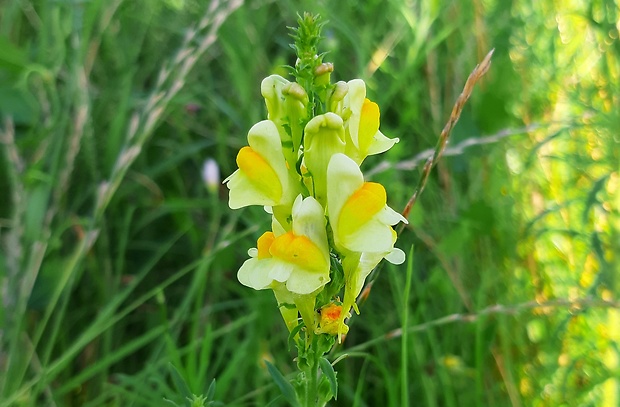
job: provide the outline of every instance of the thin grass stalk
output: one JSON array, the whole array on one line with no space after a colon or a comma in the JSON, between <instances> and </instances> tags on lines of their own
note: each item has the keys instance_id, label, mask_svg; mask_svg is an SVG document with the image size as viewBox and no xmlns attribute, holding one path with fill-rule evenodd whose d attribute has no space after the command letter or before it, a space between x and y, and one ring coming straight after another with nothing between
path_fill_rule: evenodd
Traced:
<instances>
[{"instance_id":1,"label":"thin grass stalk","mask_svg":"<svg viewBox=\"0 0 620 407\"><path fill-rule=\"evenodd\" d=\"M471 137L464 140L455 145L446 147L442 155L442 157L463 155L469 147L493 144L513 136L525 135L537 130L550 128L556 124L562 126L555 132L573 128L583 118L574 118L576 120L545 124L537 123L518 128L507 128L490 135L479 137ZM384 160L371 169L365 172L365 177L371 177L375 175L386 171L392 169L403 171L410 171L415 169L419 166L421 162L426 161L434 155L435 149L429 148L417 154L413 158L396 163L392 163Z\"/></svg>"},{"instance_id":2,"label":"thin grass stalk","mask_svg":"<svg viewBox=\"0 0 620 407\"><path fill-rule=\"evenodd\" d=\"M102 333L120 321L148 300L153 297L162 289L173 283L186 274L193 270L198 262L193 263L169 278L158 286L150 290L133 301L115 314L114 312L121 306L123 302L132 292L137 285L168 250L186 231L182 230L162 246L159 256L150 260L136 276L135 280L122 292L115 297L113 301L100 311L97 317L82 333L61 356L46 366L28 382L22 383L20 388L0 401L0 407L7 407L21 397L32 392L32 388L46 384L53 380L72 359L89 343ZM76 268L75 262L79 260L79 250L72 258L72 263L67 266L68 271L63 276L69 275L71 270ZM88 246L88 237L81 241L81 247ZM51 315L46 315L43 319L46 324Z\"/></svg>"},{"instance_id":3,"label":"thin grass stalk","mask_svg":"<svg viewBox=\"0 0 620 407\"><path fill-rule=\"evenodd\" d=\"M5 262L2 266L3 271L0 277L0 294L2 298L2 310L0 314L0 326L5 327L0 332L0 371L8 372L13 345L18 339L15 333L11 335L12 330L18 331L19 320L14 313L18 303L19 283L19 275L23 253L22 239L24 231L23 223L19 220L23 218L25 210L25 191L21 178L24 168L24 162L15 143L15 128L11 118L4 118L4 128L0 133L0 142L6 161L6 172L11 192L10 198L13 212L8 225L10 230L1 243L5 254ZM4 393L8 377L3 374L4 378L0 380L0 395Z\"/></svg>"},{"instance_id":4,"label":"thin grass stalk","mask_svg":"<svg viewBox=\"0 0 620 407\"><path fill-rule=\"evenodd\" d=\"M74 116L63 162L60 166L59 172L51 191L51 202L45 213L38 239L31 244L27 263L20 273L13 275L13 279L20 288L11 291L18 293L18 297L11 313L13 337L9 346L9 354L15 355L16 350L21 348L19 336L22 332L21 326L27 307L27 302L30 297L47 249L47 243L51 234L51 226L56 214L60 211L61 202L66 193L84 132L89 112L87 79L81 66L76 60L73 67L73 76L77 81L74 85L75 98L74 103L76 112ZM20 226L26 206L14 197L13 206L15 215L13 228L15 232L13 241L20 238L21 230ZM16 367L17 371L9 366L11 381L20 382L27 371L27 363ZM37 326L38 332L32 341L32 349L36 348L46 325L41 323ZM8 143L13 145L13 152L9 154L14 166L23 168L23 164L19 165L14 161L18 158L15 143ZM72 44L76 54L80 46L79 34L73 33ZM10 176L13 180L13 195L23 194L23 188L15 182L14 177ZM12 263L21 262L22 250L17 249L13 255ZM55 308L55 303L49 303L48 310ZM32 363L32 353L25 359Z\"/></svg>"},{"instance_id":5,"label":"thin grass stalk","mask_svg":"<svg viewBox=\"0 0 620 407\"><path fill-rule=\"evenodd\" d=\"M452 130L459 119L462 111L475 86L480 80L489 70L494 49L487 53L487 54L481 63L476 66L469 76L462 92L457 99L447 122L440 134L436 147L432 156L428 158L423 168L422 175L414 192L407 203L401 214L407 219L419 196L423 191L425 187L432 169L437 163L442 156L446 148ZM400 235L405 225L401 223L397 231Z\"/></svg>"},{"instance_id":6,"label":"thin grass stalk","mask_svg":"<svg viewBox=\"0 0 620 407\"><path fill-rule=\"evenodd\" d=\"M405 407L409 407L409 380L408 376L409 340L407 328L409 325L409 314L410 308L409 303L413 273L413 268L414 260L413 255L414 251L412 246L409 251L408 256L406 277L403 304L403 308L402 327L403 331L401 343L401 406Z\"/></svg>"},{"instance_id":7,"label":"thin grass stalk","mask_svg":"<svg viewBox=\"0 0 620 407\"><path fill-rule=\"evenodd\" d=\"M581 312L591 308L604 309L616 309L620 310L620 301L616 300L605 300L594 298L579 298L575 299L560 298L542 302L534 300L510 305L496 304L480 310L474 313L458 313L452 314L430 321L409 327L405 330L409 333L426 331L433 328L460 322L465 323L473 323L477 322L482 318L491 315L509 315L513 316L522 314L523 312L535 310L545 314L549 313L553 310L558 309L565 309L570 312ZM402 337L404 332L402 328L397 328L381 336L347 349L346 353L362 351L372 346L391 340ZM345 352L339 352L336 357L342 356Z\"/></svg>"},{"instance_id":8,"label":"thin grass stalk","mask_svg":"<svg viewBox=\"0 0 620 407\"><path fill-rule=\"evenodd\" d=\"M451 132L458 120L465 104L471 95L475 86L489 70L494 49L487 53L487 54L481 63L476 66L469 76L465 84L462 92L457 99L454 105L450 116L440 135L432 156L429 157L425 163L422 175L414 192L401 214L407 219L417 199L424 189L431 171L443 154L446 148ZM363 290L358 299L358 306L362 305L369 295L377 275L383 264L383 261L373 273ZM396 230L398 234L401 234L405 227L405 223L400 223ZM463 299L466 303L469 302L465 296Z\"/></svg>"},{"instance_id":9,"label":"thin grass stalk","mask_svg":"<svg viewBox=\"0 0 620 407\"><path fill-rule=\"evenodd\" d=\"M165 65L159 72L156 87L147 101L144 109L140 113L136 113L132 116L126 137L125 146L119 154L109 179L99 186L94 213L94 223L98 224L114 194L120 185L128 170L140 153L156 126L161 120L170 102L184 86L187 75L207 49L216 41L218 30L231 13L241 6L243 0L229 0L224 7L219 0L213 0L210 4L206 14L194 28L188 30L180 50L171 62Z\"/></svg>"},{"instance_id":10,"label":"thin grass stalk","mask_svg":"<svg viewBox=\"0 0 620 407\"><path fill-rule=\"evenodd\" d=\"M0 140L7 164L6 169L7 178L9 182L11 205L13 212L7 226L11 229L2 243L5 253L6 258L5 263L5 274L0 284L0 292L2 295L2 305L5 310L4 317L11 315L7 311L13 307L16 303L16 299L15 294L18 292L11 286L15 281L20 268L20 261L23 251L22 242L21 242L24 229L22 224L19 220L22 218L25 208L24 202L25 198L24 187L21 181L21 175L24 169L24 163L15 144L15 131L13 122L11 118L5 118L4 128L0 133ZM0 345L3 339L0 335Z\"/></svg>"}]
</instances>

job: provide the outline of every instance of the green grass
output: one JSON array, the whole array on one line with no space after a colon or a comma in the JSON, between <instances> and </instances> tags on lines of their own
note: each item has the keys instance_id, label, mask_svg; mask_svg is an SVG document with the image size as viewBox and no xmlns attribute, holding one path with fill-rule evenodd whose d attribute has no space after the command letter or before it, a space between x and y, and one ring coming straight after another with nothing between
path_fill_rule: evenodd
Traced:
<instances>
[{"instance_id":1,"label":"green grass","mask_svg":"<svg viewBox=\"0 0 620 407\"><path fill-rule=\"evenodd\" d=\"M488 1L414 1L269 2L223 3L213 13L198 1L7 1L0 6L0 240L0 406L151 406L184 400L168 365L172 362L193 394L205 394L216 378L215 399L232 406L266 406L280 395L263 361L271 361L285 376L294 373L294 354L287 351L287 333L271 293L254 291L238 284L235 273L270 221L260 207L230 211L225 186L211 192L200 177L204 159L215 158L223 177L234 171L236 151L245 144L248 129L267 114L260 93L260 80L294 62L287 30L302 11L318 12L329 21L322 48L335 66L334 80L365 79L371 97L381 108L383 133L402 140L385 155L369 158L362 168L386 186L390 206L403 209L420 176L421 167L408 165L417 153L432 148L470 71L491 48L496 48L492 68L473 95L451 137L450 148L475 140L482 144L459 149L439 162L396 245L415 252L404 266L384 265L346 340L329 357L348 356L337 363L339 394L333 406L617 406L620 399L619 371L620 169L619 127L620 51L617 2L601 0L572 3Z\"/></svg>"}]
</instances>

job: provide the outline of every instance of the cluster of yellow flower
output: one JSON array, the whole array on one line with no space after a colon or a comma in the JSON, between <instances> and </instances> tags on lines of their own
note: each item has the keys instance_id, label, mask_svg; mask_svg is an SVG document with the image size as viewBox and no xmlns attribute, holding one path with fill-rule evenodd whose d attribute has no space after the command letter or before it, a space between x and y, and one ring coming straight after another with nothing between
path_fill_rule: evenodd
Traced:
<instances>
[{"instance_id":1,"label":"cluster of yellow flower","mask_svg":"<svg viewBox=\"0 0 620 407\"><path fill-rule=\"evenodd\" d=\"M360 79L325 86L323 113L312 117L308 94L302 86L273 74L262 81L261 91L267 105L268 119L255 124L248 133L248 146L242 148L237 156L238 169L224 181L230 190L229 205L232 209L261 204L272 217L272 230L264 233L257 241L257 247L249 250L250 258L238 270L238 279L242 284L255 289L273 289L289 331L297 327L300 314L310 333L345 334L348 329L344 322L359 295L366 278L383 258L397 265L405 261L405 253L394 246L397 236L392 226L407 219L386 205L386 191L381 184L364 181L360 166L367 156L384 152L392 147L399 139L388 139L379 129L380 115L378 105L366 98L366 84ZM335 264L344 273L344 298L341 305L335 298L323 304L317 302L317 296L332 280Z\"/></svg>"}]
</instances>

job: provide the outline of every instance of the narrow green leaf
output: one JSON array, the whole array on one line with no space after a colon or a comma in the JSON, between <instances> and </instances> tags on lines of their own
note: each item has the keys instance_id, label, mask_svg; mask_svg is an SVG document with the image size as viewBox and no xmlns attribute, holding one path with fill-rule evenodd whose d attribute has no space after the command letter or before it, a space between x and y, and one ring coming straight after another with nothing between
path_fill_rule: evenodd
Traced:
<instances>
[{"instance_id":1,"label":"narrow green leaf","mask_svg":"<svg viewBox=\"0 0 620 407\"><path fill-rule=\"evenodd\" d=\"M171 363L167 364L174 383L177 389L181 394L184 398L193 399L193 394L189 388L186 382L181 375L175 366Z\"/></svg>"},{"instance_id":2,"label":"narrow green leaf","mask_svg":"<svg viewBox=\"0 0 620 407\"><path fill-rule=\"evenodd\" d=\"M291 406L295 407L299 407L299 402L296 395L295 391L293 387L280 372L277 368L267 361L264 361L270 374L276 384L280 389L285 399L289 402Z\"/></svg>"},{"instance_id":3,"label":"narrow green leaf","mask_svg":"<svg viewBox=\"0 0 620 407\"><path fill-rule=\"evenodd\" d=\"M216 381L217 380L213 379L207 391L206 397L207 401L211 401L215 398Z\"/></svg>"},{"instance_id":4,"label":"narrow green leaf","mask_svg":"<svg viewBox=\"0 0 620 407\"><path fill-rule=\"evenodd\" d=\"M326 358L323 357L319 359L319 363L321 370L328 380L330 384L330 388L332 393L335 400L337 400L337 395L338 387L336 373L331 364Z\"/></svg>"},{"instance_id":5,"label":"narrow green leaf","mask_svg":"<svg viewBox=\"0 0 620 407\"><path fill-rule=\"evenodd\" d=\"M292 329L288 337L287 343L288 349L286 350L290 351L292 347L294 347L296 343L295 339L301 330L305 325L301 323L296 326L296 327Z\"/></svg>"}]
</instances>

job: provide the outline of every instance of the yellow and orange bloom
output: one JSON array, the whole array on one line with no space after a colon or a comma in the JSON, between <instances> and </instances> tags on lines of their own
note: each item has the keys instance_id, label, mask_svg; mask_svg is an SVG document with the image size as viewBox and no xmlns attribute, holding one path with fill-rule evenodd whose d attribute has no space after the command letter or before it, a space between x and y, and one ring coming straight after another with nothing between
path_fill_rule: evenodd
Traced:
<instances>
[{"instance_id":1,"label":"yellow and orange bloom","mask_svg":"<svg viewBox=\"0 0 620 407\"><path fill-rule=\"evenodd\" d=\"M335 84L332 88L323 88L326 112L309 118L308 95L300 85L274 74L264 79L260 87L268 109L268 119L257 123L248 133L248 145L240 150L237 157L238 169L224 181L230 190L229 205L232 209L261 204L272 216L272 228L257 239L257 247L248 251L249 257L238 270L237 277L242 284L258 290L272 289L277 300L282 316L289 330L293 330L302 318L307 329L307 335L322 334L338 335L339 341L349 328L343 323L353 307L358 312L355 302L372 270L384 259L394 264L401 264L406 259L403 251L394 247L397 236L392 226L407 219L388 206L385 188L381 184L365 181L359 166L368 155L385 152L399 140L386 138L381 132L379 106L366 98L366 84L360 79ZM335 292L345 289L342 304L331 298L327 304L317 296L331 280L330 267L333 259L339 262L344 272L344 288L341 281ZM328 229L333 238L328 241Z\"/></svg>"},{"instance_id":2,"label":"yellow and orange bloom","mask_svg":"<svg viewBox=\"0 0 620 407\"><path fill-rule=\"evenodd\" d=\"M344 325L340 325L340 321L344 318L343 311L343 306L332 302L320 308L317 312L318 313L317 326L314 333L321 334L323 333L331 335L345 335L348 331L348 326Z\"/></svg>"},{"instance_id":3,"label":"yellow and orange bloom","mask_svg":"<svg viewBox=\"0 0 620 407\"><path fill-rule=\"evenodd\" d=\"M368 155L378 154L389 150L393 145L399 141L399 138L389 139L379 130L380 120L380 113L378 105L366 98L366 84L360 79L355 79L347 83L348 90L342 102L342 111L341 115L346 119L345 125L346 135L346 149L345 153L356 162L359 166Z\"/></svg>"},{"instance_id":4,"label":"yellow and orange bloom","mask_svg":"<svg viewBox=\"0 0 620 407\"><path fill-rule=\"evenodd\" d=\"M295 201L292 210L292 230L279 235L272 232L266 232L257 240L257 248L248 252L252 258L244 263L238 272L238 278L241 283L255 289L271 288L273 282L284 283L288 291L294 294L304 295L313 293L321 288L330 281L329 272L330 268L329 251L325 226L324 210L314 198L310 197L303 199L300 194Z\"/></svg>"},{"instance_id":5,"label":"yellow and orange bloom","mask_svg":"<svg viewBox=\"0 0 620 407\"><path fill-rule=\"evenodd\" d=\"M385 259L395 264L402 264L406 258L403 251L394 247L397 236L392 226L400 222L408 223L406 219L387 205L386 192L381 184L364 181L362 172L354 161L344 154L336 154L331 159L328 168L328 212L336 249L340 252L345 279L345 289L342 314L339 323L339 331L344 330L344 320L350 309L355 306L355 301L362 289L366 278L381 260Z\"/></svg>"},{"instance_id":6,"label":"yellow and orange bloom","mask_svg":"<svg viewBox=\"0 0 620 407\"><path fill-rule=\"evenodd\" d=\"M391 226L401 222L407 223L406 219L387 205L387 199L385 189L381 184L364 181L363 174L355 162L345 154L336 154L331 158L327 171L327 200L329 220L333 231L336 248L342 252L348 251L357 252L386 253L392 251L396 236L395 232Z\"/></svg>"},{"instance_id":7,"label":"yellow and orange bloom","mask_svg":"<svg viewBox=\"0 0 620 407\"><path fill-rule=\"evenodd\" d=\"M243 147L239 152L236 159L239 169L224 180L230 190L229 199L229 205L232 209L236 209L251 205L274 206L292 203L294 198L298 193L297 183L288 169L283 153L279 134L275 124L269 120L264 120L253 126L248 133L248 140L249 146Z\"/></svg>"}]
</instances>

